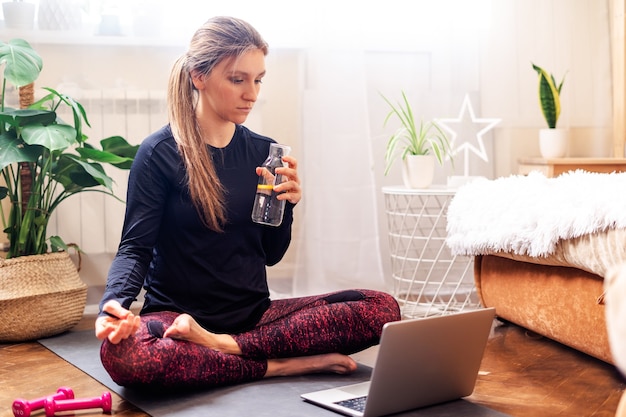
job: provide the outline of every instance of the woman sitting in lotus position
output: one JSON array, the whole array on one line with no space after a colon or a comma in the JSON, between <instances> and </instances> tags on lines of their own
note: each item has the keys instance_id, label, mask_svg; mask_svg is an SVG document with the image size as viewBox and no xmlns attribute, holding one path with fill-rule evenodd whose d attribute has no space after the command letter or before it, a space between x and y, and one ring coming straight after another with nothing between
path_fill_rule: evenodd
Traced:
<instances>
[{"instance_id":1,"label":"woman sitting in lotus position","mask_svg":"<svg viewBox=\"0 0 626 417\"><path fill-rule=\"evenodd\" d=\"M286 180L274 188L286 205L282 225L275 227L253 223L250 216L261 166L274 140L255 133L242 126L255 103L265 72L266 43L254 28L239 19L218 16L206 22L193 36L188 52L177 60L171 73L168 90L169 124L147 137L140 146L130 173L125 220L120 245L110 270L95 329L97 337L103 340L100 359L114 381L121 385L210 386L254 380L266 377L322 372L351 373L357 365L348 355L378 343L384 322L400 320L398 304L389 294L370 290L351 290L298 298L270 300L265 267L278 263L290 244L294 207L302 197L296 158L284 156L285 167L276 169ZM146 290L144 306L138 317L128 310L143 286Z\"/></svg>"}]
</instances>

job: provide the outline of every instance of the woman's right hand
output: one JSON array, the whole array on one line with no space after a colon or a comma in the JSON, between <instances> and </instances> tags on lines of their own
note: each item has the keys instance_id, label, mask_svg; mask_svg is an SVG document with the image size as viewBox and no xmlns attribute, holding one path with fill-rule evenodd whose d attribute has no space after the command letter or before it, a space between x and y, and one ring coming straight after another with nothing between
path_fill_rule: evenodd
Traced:
<instances>
[{"instance_id":1,"label":"woman's right hand","mask_svg":"<svg viewBox=\"0 0 626 417\"><path fill-rule=\"evenodd\" d=\"M112 343L116 344L132 335L139 329L140 321L140 317L135 315L130 311L122 307L118 301L114 300L109 300L103 307L103 312L108 313L108 315L97 317L95 324L95 333L98 338L102 340L106 338Z\"/></svg>"}]
</instances>

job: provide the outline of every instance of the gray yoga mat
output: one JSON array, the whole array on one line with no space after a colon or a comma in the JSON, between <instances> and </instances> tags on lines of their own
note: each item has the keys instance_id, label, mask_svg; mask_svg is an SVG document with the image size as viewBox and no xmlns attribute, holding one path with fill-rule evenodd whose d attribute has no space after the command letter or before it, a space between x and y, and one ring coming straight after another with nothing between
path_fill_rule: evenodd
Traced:
<instances>
[{"instance_id":1,"label":"gray yoga mat","mask_svg":"<svg viewBox=\"0 0 626 417\"><path fill-rule=\"evenodd\" d=\"M122 387L113 382L101 364L99 356L100 341L95 337L92 331L77 331L50 338L38 340L41 344L63 359L83 371L145 412L154 417L190 417L205 416L234 417L248 416L263 417L309 417L331 417L339 415L333 412L305 402L299 398L302 393L369 380L371 368L360 364L356 372L348 376L327 374L273 378L238 385L191 392L150 392ZM506 417L507 415L462 399L443 404L399 414L396 416L457 417Z\"/></svg>"}]
</instances>

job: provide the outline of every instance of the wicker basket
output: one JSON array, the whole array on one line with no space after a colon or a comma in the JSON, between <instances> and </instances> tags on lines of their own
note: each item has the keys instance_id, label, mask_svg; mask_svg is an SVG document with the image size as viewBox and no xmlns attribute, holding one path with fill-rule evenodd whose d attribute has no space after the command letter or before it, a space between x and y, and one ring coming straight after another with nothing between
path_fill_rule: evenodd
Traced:
<instances>
[{"instance_id":1,"label":"wicker basket","mask_svg":"<svg viewBox=\"0 0 626 417\"><path fill-rule=\"evenodd\" d=\"M21 342L51 336L69 330L78 323L82 317L86 303L87 285L80 279L77 268L67 252L59 252L40 255L25 256L9 259L0 259L0 342Z\"/></svg>"}]
</instances>

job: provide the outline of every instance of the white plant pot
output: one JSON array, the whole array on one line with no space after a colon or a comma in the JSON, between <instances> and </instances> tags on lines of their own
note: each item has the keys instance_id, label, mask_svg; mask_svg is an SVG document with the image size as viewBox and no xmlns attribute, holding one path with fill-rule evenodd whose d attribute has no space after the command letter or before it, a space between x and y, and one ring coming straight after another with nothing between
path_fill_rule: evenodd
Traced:
<instances>
[{"instance_id":1,"label":"white plant pot","mask_svg":"<svg viewBox=\"0 0 626 417\"><path fill-rule=\"evenodd\" d=\"M16 2L9 1L2 3L3 12L6 28L11 29L19 29L32 30L34 26L35 8L35 4L24 2Z\"/></svg>"},{"instance_id":2,"label":"white plant pot","mask_svg":"<svg viewBox=\"0 0 626 417\"><path fill-rule=\"evenodd\" d=\"M552 129L550 128L545 128L539 130L539 143L541 156L546 159L553 158L560 158L566 156L569 142L569 132L567 129L557 128Z\"/></svg>"},{"instance_id":3,"label":"white plant pot","mask_svg":"<svg viewBox=\"0 0 626 417\"><path fill-rule=\"evenodd\" d=\"M435 159L434 155L407 155L403 161L402 167L402 173L404 185L408 188L427 188L433 183L435 164Z\"/></svg>"},{"instance_id":4,"label":"white plant pot","mask_svg":"<svg viewBox=\"0 0 626 417\"><path fill-rule=\"evenodd\" d=\"M40 0L38 11L38 28L41 30L76 30L81 28L81 11L75 0Z\"/></svg>"}]
</instances>

